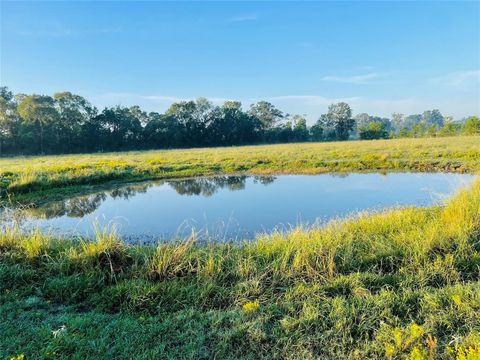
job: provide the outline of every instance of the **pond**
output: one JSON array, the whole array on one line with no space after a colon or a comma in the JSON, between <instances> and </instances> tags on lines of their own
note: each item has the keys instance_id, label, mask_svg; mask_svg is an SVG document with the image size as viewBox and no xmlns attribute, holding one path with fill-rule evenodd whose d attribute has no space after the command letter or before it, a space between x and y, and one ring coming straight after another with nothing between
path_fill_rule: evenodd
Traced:
<instances>
[{"instance_id":1,"label":"pond","mask_svg":"<svg viewBox=\"0 0 480 360\"><path fill-rule=\"evenodd\" d=\"M305 226L320 225L334 218L350 216L361 211L378 211L389 207L408 206L428 206L442 202L461 187L469 185L475 177L471 175L428 173L390 173L384 174L246 176L221 176L159 181L131 184L45 204L39 207L24 209L16 214L23 227L37 227L45 231L65 235L73 234L91 237L95 228L114 228L125 241L141 243L187 237L194 228L202 236L210 239L226 241L253 238L256 233L287 230L300 224Z\"/></svg>"}]
</instances>

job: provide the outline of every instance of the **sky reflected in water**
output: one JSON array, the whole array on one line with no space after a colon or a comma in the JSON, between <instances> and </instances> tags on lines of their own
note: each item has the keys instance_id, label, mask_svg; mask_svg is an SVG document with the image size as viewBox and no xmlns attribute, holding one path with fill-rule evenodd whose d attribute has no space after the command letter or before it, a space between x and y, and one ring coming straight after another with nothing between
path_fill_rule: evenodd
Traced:
<instances>
[{"instance_id":1,"label":"sky reflected in water","mask_svg":"<svg viewBox=\"0 0 480 360\"><path fill-rule=\"evenodd\" d=\"M377 211L388 207L405 206L428 206L442 201L452 195L459 187L468 186L474 179L473 175L441 174L390 173L385 175L377 174L319 175L312 176L300 175L264 176L223 176L138 183L49 203L37 208L22 211L23 227L36 227L58 234L76 234L84 236L92 236L95 226L102 228L114 226L121 237L130 242L150 242L188 236L194 228L203 236L224 241L254 237L255 233L272 231L276 229L285 230L300 224L306 225L321 224L333 218L349 216L363 210Z\"/></svg>"}]
</instances>

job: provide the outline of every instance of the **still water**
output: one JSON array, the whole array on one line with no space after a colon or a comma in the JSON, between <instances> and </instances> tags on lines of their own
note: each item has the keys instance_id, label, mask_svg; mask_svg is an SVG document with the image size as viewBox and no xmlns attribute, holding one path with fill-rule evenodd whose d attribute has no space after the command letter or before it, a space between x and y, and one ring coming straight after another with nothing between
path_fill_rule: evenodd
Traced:
<instances>
[{"instance_id":1,"label":"still water","mask_svg":"<svg viewBox=\"0 0 480 360\"><path fill-rule=\"evenodd\" d=\"M37 208L24 209L20 218L24 227L36 227L58 234L74 234L91 237L95 228L115 228L121 237L130 242L149 242L186 237L194 229L203 236L219 240L230 240L252 238L256 233L276 230L286 230L297 225L320 225L333 218L350 216L362 210L375 211L390 207L407 206L427 206L442 202L461 187L468 186L474 179L473 175L443 174L390 173L382 174L317 175L313 176L296 175L274 176L223 176L138 183L49 203Z\"/></svg>"}]
</instances>

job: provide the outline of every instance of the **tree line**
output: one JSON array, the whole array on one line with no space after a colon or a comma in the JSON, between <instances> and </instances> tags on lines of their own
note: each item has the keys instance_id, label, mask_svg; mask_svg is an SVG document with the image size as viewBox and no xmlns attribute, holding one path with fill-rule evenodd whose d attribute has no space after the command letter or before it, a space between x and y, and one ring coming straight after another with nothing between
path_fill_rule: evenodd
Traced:
<instances>
[{"instance_id":1,"label":"tree line","mask_svg":"<svg viewBox=\"0 0 480 360\"><path fill-rule=\"evenodd\" d=\"M0 155L11 154L44 154L170 148L241 145L263 143L278 143L359 139L374 139L400 137L447 136L462 134L480 134L480 120L475 115L463 121L455 121L450 117L445 117L437 110L426 111L422 114L405 116L394 112L391 119L374 116L364 113L353 116L350 106L343 102L330 105L327 113L322 115L312 126L307 126L305 116L286 114L267 101L259 101L245 110L239 101L227 101L218 107L203 97L193 101L174 102L164 113L143 111L139 106L125 107L121 106L107 107L100 111L82 96L66 92L56 93L52 96L40 95L13 94L7 87L0 87Z\"/></svg>"}]
</instances>

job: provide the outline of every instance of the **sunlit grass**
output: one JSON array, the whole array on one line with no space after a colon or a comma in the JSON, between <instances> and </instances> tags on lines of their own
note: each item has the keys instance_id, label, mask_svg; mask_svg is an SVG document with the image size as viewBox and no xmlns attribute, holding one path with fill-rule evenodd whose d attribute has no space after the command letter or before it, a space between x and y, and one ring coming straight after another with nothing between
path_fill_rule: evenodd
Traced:
<instances>
[{"instance_id":1,"label":"sunlit grass","mask_svg":"<svg viewBox=\"0 0 480 360\"><path fill-rule=\"evenodd\" d=\"M58 191L60 187L71 187L97 184L114 181L126 181L207 175L240 173L267 174L285 173L314 174L329 172L370 171L439 171L472 172L480 169L480 141L478 136L465 137L381 140L375 141L359 141L320 143L312 143L178 150L172 150L95 154L6 158L0 159L0 196L15 195L42 190Z\"/></svg>"},{"instance_id":2,"label":"sunlit grass","mask_svg":"<svg viewBox=\"0 0 480 360\"><path fill-rule=\"evenodd\" d=\"M480 185L478 179L471 187L460 191L442 207L395 209L333 221L322 227L300 227L258 236L254 241L218 244L197 242L195 233L189 239L156 246L133 246L121 242L113 229L99 229L92 241L58 238L36 230L26 233L15 227L6 227L0 234L0 358L14 358L20 354L26 358L185 358L380 359L476 359L480 348ZM361 142L317 143L202 149L0 159L0 191L3 197L19 198L46 191L52 194L83 186L110 182L232 173L270 174L363 171L448 171L477 173L480 168L480 142L478 136L435 139L407 139Z\"/></svg>"},{"instance_id":3,"label":"sunlit grass","mask_svg":"<svg viewBox=\"0 0 480 360\"><path fill-rule=\"evenodd\" d=\"M262 235L253 241L237 244L203 244L195 242L195 235L185 241L151 247L127 245L119 241L114 231L99 231L93 241L59 239L36 232L23 234L17 229L9 229L0 236L0 358L26 354L26 358L42 358L53 352L60 356L127 358L137 357L146 358L235 358L410 359L476 359L480 343L480 180L467 189L461 190L443 206L421 209L417 208L397 209L332 222L321 228L297 228L290 231ZM67 331L60 337L53 337L52 333L63 326ZM123 347L111 346L120 340Z\"/></svg>"}]
</instances>

